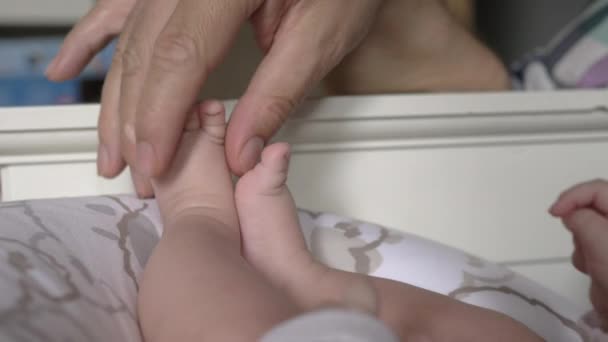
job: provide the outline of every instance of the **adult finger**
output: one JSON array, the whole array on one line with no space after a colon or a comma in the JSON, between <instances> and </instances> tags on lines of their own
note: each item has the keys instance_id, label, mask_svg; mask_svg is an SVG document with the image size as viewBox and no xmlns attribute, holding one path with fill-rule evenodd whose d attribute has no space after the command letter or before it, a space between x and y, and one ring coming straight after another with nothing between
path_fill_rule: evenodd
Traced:
<instances>
[{"instance_id":1,"label":"adult finger","mask_svg":"<svg viewBox=\"0 0 608 342\"><path fill-rule=\"evenodd\" d=\"M153 189L149 179L136 168L136 137L135 130L136 120L135 113L140 97L142 86L144 84L154 43L176 7L178 0L146 0L145 5L138 10L128 37L128 41L122 56L122 72L120 86L120 99L119 103L121 154L129 165L137 194L141 197L149 197L153 195Z\"/></svg>"},{"instance_id":2,"label":"adult finger","mask_svg":"<svg viewBox=\"0 0 608 342\"><path fill-rule=\"evenodd\" d=\"M97 163L98 174L108 178L116 177L125 168L125 163L121 154L121 135L119 109L120 94L123 54L127 44L130 32L133 26L137 10L142 6L139 1L133 10L129 15L123 31L116 46L111 66L106 76L102 91L100 109L100 113L98 121L98 131L99 141Z\"/></svg>"},{"instance_id":3,"label":"adult finger","mask_svg":"<svg viewBox=\"0 0 608 342\"><path fill-rule=\"evenodd\" d=\"M194 104L201 88L210 70L214 69L224 56L246 18L255 10L261 0L218 1L182 0L178 4L168 23L155 42L148 72L136 113L137 161L138 170L149 176L158 176L166 169L172 158L189 110Z\"/></svg>"},{"instance_id":4,"label":"adult finger","mask_svg":"<svg viewBox=\"0 0 608 342\"><path fill-rule=\"evenodd\" d=\"M550 208L550 213L555 216L560 216L562 217L570 214L575 209L586 207L592 207L604 214L608 214L608 183L604 180L595 180L587 182L581 183L574 186L563 192L556 201Z\"/></svg>"},{"instance_id":5,"label":"adult finger","mask_svg":"<svg viewBox=\"0 0 608 342\"><path fill-rule=\"evenodd\" d=\"M47 68L46 75L50 80L59 81L70 79L78 75L96 54L107 45L107 43L121 31L136 0L122 0L120 1L100 1L79 21L66 37L58 53Z\"/></svg>"},{"instance_id":6,"label":"adult finger","mask_svg":"<svg viewBox=\"0 0 608 342\"><path fill-rule=\"evenodd\" d=\"M365 30L373 17L370 13L377 9L378 1L322 1L298 2L284 19L272 42L272 46L256 71L245 93L238 103L232 114L227 133L226 148L227 158L232 172L240 175L251 169L257 162L265 143L277 132L289 115L315 85L349 52L357 45L364 36ZM344 20L338 21L334 19L339 14ZM268 38L257 38L264 41Z\"/></svg>"},{"instance_id":7,"label":"adult finger","mask_svg":"<svg viewBox=\"0 0 608 342\"><path fill-rule=\"evenodd\" d=\"M251 17L250 21L254 28L255 38L259 48L265 53L270 49L276 33L286 12L291 8L296 0L266 0L256 11Z\"/></svg>"}]
</instances>

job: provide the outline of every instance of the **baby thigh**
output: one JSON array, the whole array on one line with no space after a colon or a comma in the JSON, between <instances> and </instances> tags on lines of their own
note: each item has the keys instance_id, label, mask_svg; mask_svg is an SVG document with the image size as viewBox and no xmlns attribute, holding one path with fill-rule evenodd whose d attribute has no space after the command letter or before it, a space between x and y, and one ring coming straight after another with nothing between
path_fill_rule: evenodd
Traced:
<instances>
[{"instance_id":1,"label":"baby thigh","mask_svg":"<svg viewBox=\"0 0 608 342\"><path fill-rule=\"evenodd\" d=\"M212 221L202 222L194 221L167 228L162 239L150 258L144 272L138 300L138 310L145 341L254 341L280 322L296 314L295 305L283 294L272 286L241 257L238 243L219 234L214 234L208 225L217 224Z\"/></svg>"}]
</instances>

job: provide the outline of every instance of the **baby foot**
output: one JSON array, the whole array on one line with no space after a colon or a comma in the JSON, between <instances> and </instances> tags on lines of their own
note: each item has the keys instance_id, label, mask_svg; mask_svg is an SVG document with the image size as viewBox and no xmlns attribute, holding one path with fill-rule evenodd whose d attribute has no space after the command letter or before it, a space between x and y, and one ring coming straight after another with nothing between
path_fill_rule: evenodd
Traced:
<instances>
[{"instance_id":1,"label":"baby foot","mask_svg":"<svg viewBox=\"0 0 608 342\"><path fill-rule=\"evenodd\" d=\"M267 275L277 278L291 275L290 269L304 267L308 267L312 260L299 230L299 224L294 203L285 184L288 168L290 151L288 144L280 143L269 146L263 151L260 162L254 168L241 177L237 184L235 196L243 240L243 253L246 259ZM282 283L287 282L287 279L275 279Z\"/></svg>"},{"instance_id":2,"label":"baby foot","mask_svg":"<svg viewBox=\"0 0 608 342\"><path fill-rule=\"evenodd\" d=\"M378 316L386 324L403 340L410 341L461 340L472 341L469 332L474 331L480 333L486 332L495 338L497 329L509 332L508 340L527 341L539 341L528 330L509 319L489 311L465 305L438 294L393 281L332 269L316 261L307 249L300 229L294 202L286 185L289 156L289 146L281 143L269 146L263 151L260 163L240 179L236 186L235 199L241 227L242 249L245 258L275 286L285 292L304 310L313 310L329 306L347 308ZM485 328L478 332L481 319Z\"/></svg>"},{"instance_id":3,"label":"baby foot","mask_svg":"<svg viewBox=\"0 0 608 342\"><path fill-rule=\"evenodd\" d=\"M153 180L153 187L165 226L185 215L205 215L224 224L228 227L234 227L234 233L238 234L238 220L234 204L233 191L233 185L224 154L224 139L226 128L225 112L222 102L211 100L198 105L193 111L190 117L169 170L163 176Z\"/></svg>"},{"instance_id":4,"label":"baby foot","mask_svg":"<svg viewBox=\"0 0 608 342\"><path fill-rule=\"evenodd\" d=\"M268 147L263 151L261 160L256 167L244 175L237 183L235 197L240 222L244 257L278 287L290 294L306 308L310 308L335 304L369 312L376 312L375 292L370 284L364 281L350 280L348 285L337 283L338 271L332 270L314 260L307 248L301 231L294 201L285 183L287 178L290 150L286 143L278 143ZM321 282L326 284L326 291L322 295Z\"/></svg>"},{"instance_id":5,"label":"baby foot","mask_svg":"<svg viewBox=\"0 0 608 342\"><path fill-rule=\"evenodd\" d=\"M164 224L165 231L150 257L141 277L137 303L142 333L145 341L253 341L280 322L299 313L294 302L254 269L241 255L241 237L234 199L234 189L225 158L224 147L225 120L223 107L219 102L205 102L195 110L183 133L176 155L167 173L153 182Z\"/></svg>"}]
</instances>

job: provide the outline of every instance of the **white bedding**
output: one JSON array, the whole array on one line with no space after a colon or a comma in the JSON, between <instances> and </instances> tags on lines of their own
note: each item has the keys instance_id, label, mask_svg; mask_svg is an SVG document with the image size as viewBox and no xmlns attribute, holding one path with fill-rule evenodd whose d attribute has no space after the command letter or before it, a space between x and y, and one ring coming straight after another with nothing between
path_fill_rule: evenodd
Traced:
<instances>
[{"instance_id":1,"label":"white bedding","mask_svg":"<svg viewBox=\"0 0 608 342\"><path fill-rule=\"evenodd\" d=\"M140 341L135 306L138 278L162 230L155 201L142 201L130 196L95 197L9 202L0 204L0 254L3 261L0 266L0 341ZM587 312L568 300L505 268L451 248L395 230L331 214L300 210L300 220L309 247L318 259L333 267L402 281L450 296L456 299L502 312L524 323L548 341L600 341L603 335L583 318Z\"/></svg>"}]
</instances>

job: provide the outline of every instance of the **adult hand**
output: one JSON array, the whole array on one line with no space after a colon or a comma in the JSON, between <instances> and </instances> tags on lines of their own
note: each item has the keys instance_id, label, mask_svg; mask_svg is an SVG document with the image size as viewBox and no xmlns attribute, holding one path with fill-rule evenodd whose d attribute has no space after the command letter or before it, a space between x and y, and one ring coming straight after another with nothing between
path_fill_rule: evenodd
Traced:
<instances>
[{"instance_id":1,"label":"adult hand","mask_svg":"<svg viewBox=\"0 0 608 342\"><path fill-rule=\"evenodd\" d=\"M127 152L133 151L126 142L121 143L121 123L119 112L124 53L134 23L136 0L98 0L95 5L75 26L66 37L60 50L47 69L46 76L52 81L63 81L77 76L97 53L101 50L115 37L122 32L116 48L111 67L107 75L103 86L98 128L100 144L98 150L97 164L99 174L108 177L113 177L119 174L124 168L126 164L123 158L129 157L133 158L133 154L121 153L121 146ZM143 197L149 197L152 193L151 187L145 178L132 171L133 181L138 194ZM140 1L137 6L140 11L142 6Z\"/></svg>"},{"instance_id":2,"label":"adult hand","mask_svg":"<svg viewBox=\"0 0 608 342\"><path fill-rule=\"evenodd\" d=\"M162 174L171 161L188 113L194 104L207 76L222 60L243 23L250 17L259 45L267 53L233 112L226 138L227 159L233 173L241 174L253 167L265 142L275 134L289 114L315 84L361 41L373 21L382 0L139 0L133 9L119 40L116 56L104 86L99 126L100 142L98 165L100 174L111 178L121 172L125 160L131 168L139 195L152 195L145 178ZM74 76L73 70L83 67L81 62L68 67L66 60L80 61L91 56L79 50L78 45L93 38L74 33L86 31L80 27L93 27L103 21L91 14L76 26L72 34L75 38L68 38L58 58L63 61L49 69L48 75L52 80ZM96 8L112 4L114 13L129 6L118 0L108 0L98 3ZM115 31L98 26L94 36L108 36ZM102 46L90 43L90 47Z\"/></svg>"}]
</instances>

